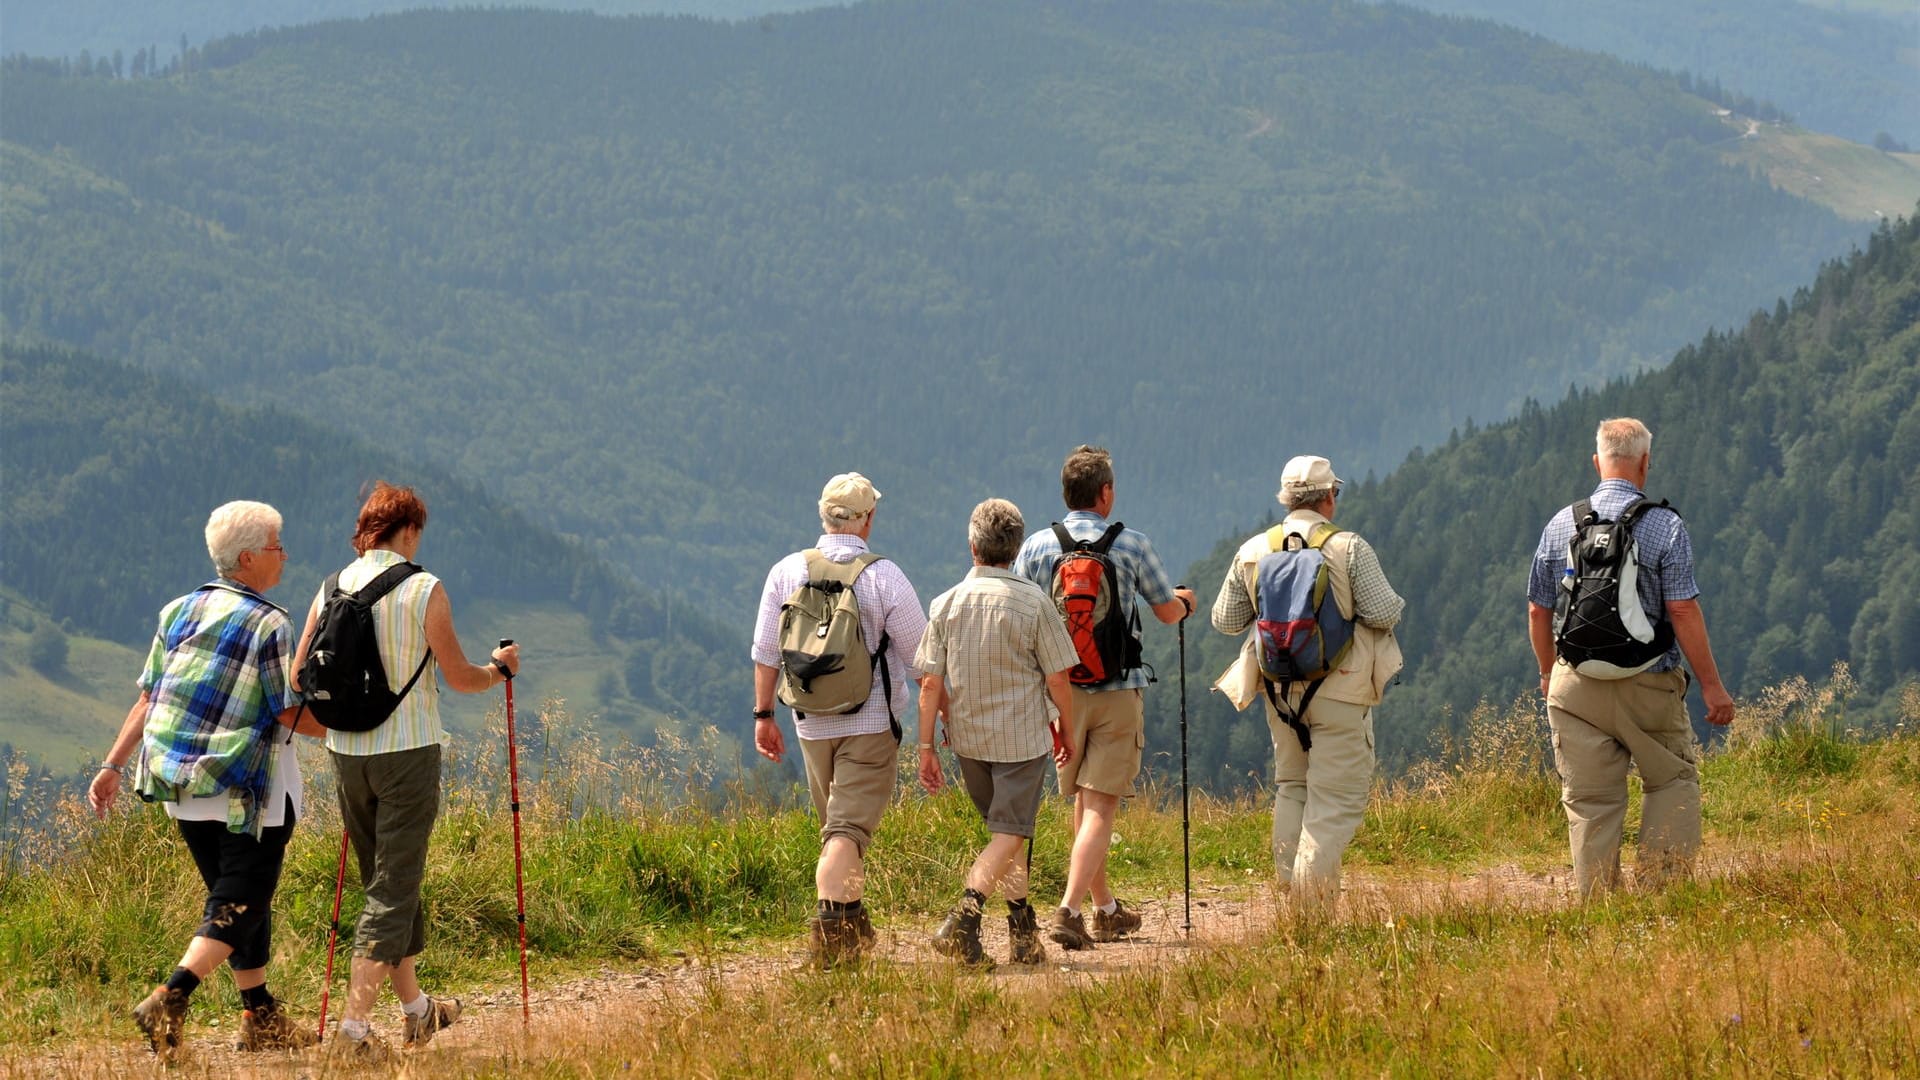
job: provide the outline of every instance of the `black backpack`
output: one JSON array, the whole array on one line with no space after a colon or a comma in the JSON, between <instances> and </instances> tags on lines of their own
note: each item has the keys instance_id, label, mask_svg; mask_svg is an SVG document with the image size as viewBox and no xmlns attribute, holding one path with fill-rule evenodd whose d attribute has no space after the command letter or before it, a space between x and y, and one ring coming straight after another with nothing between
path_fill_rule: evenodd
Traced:
<instances>
[{"instance_id":1,"label":"black backpack","mask_svg":"<svg viewBox=\"0 0 1920 1080\"><path fill-rule=\"evenodd\" d=\"M1650 508L1672 508L1664 499L1656 503L1640 497L1623 509L1618 521L1602 521L1585 498L1572 507L1575 533L1567 551L1567 564L1557 592L1552 623L1556 653L1582 675L1605 679L1627 678L1646 669L1667 653L1674 643L1673 629L1662 613L1644 612L1637 588L1638 567L1632 530L1635 523Z\"/></svg>"},{"instance_id":2,"label":"black backpack","mask_svg":"<svg viewBox=\"0 0 1920 1080\"><path fill-rule=\"evenodd\" d=\"M326 598L320 612L307 655L298 673L305 706L328 729L348 732L370 731L385 722L419 679L432 655L430 648L404 688L396 694L392 690L379 652L372 610L376 601L423 568L408 561L390 567L358 591L349 594L339 588L339 572L326 580Z\"/></svg>"}]
</instances>

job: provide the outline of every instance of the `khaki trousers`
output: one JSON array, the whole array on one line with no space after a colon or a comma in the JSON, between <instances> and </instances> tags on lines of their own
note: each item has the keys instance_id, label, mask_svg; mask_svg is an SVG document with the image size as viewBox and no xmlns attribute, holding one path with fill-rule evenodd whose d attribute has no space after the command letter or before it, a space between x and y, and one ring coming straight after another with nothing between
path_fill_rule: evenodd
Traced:
<instances>
[{"instance_id":1,"label":"khaki trousers","mask_svg":"<svg viewBox=\"0 0 1920 1080\"><path fill-rule=\"evenodd\" d=\"M1303 751L1296 733L1278 718L1270 702L1265 707L1274 748L1275 796L1272 835L1276 872L1283 883L1290 883L1295 910L1329 912L1339 896L1341 858L1363 820L1375 765L1374 738L1370 707L1316 696L1304 716L1314 742L1311 752Z\"/></svg>"},{"instance_id":2,"label":"khaki trousers","mask_svg":"<svg viewBox=\"0 0 1920 1080\"><path fill-rule=\"evenodd\" d=\"M1581 676L1563 662L1556 662L1549 682L1548 713L1567 818L1576 888L1583 897L1619 886L1620 852L1628 801L1627 778L1630 764L1640 772L1643 798L1637 877L1642 884L1657 886L1690 870L1701 841L1701 803L1696 748L1684 701L1687 678L1679 669L1611 681Z\"/></svg>"},{"instance_id":3,"label":"khaki trousers","mask_svg":"<svg viewBox=\"0 0 1920 1080\"><path fill-rule=\"evenodd\" d=\"M899 741L890 731L820 740L800 740L810 794L821 823L820 838L822 845L837 835L851 840L863 859L895 788Z\"/></svg>"}]
</instances>

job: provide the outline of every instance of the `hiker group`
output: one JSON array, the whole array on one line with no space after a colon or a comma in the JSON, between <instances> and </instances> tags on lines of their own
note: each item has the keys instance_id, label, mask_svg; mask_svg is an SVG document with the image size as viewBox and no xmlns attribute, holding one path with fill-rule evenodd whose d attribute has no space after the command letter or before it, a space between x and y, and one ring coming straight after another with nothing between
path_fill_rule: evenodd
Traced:
<instances>
[{"instance_id":1,"label":"hiker group","mask_svg":"<svg viewBox=\"0 0 1920 1080\"><path fill-rule=\"evenodd\" d=\"M1081 445L1062 466L1063 520L1030 533L1019 509L1003 498L981 501L967 520L972 569L924 610L903 571L868 548L881 493L857 471L833 476L818 501L822 536L772 566L761 594L753 643L755 747L776 763L788 752L775 703L790 707L822 840L808 950L826 968L867 954L877 939L864 899L864 858L893 791L909 684L918 683L917 779L931 793L944 787L943 741L991 838L964 873L961 895L930 939L934 950L968 964L991 963L981 937L987 901L998 893L1006 900L1009 963L1043 963L1045 939L1071 952L1127 937L1142 928L1141 912L1115 895L1106 870L1118 807L1135 789L1145 743L1143 694L1152 681L1142 661L1139 604L1164 624L1182 624L1197 608L1193 590L1172 583L1146 535L1114 520L1114 469L1106 450ZM1552 733L1579 893L1586 898L1618 885L1629 766L1644 779L1640 880L1656 885L1690 869L1701 836L1697 754L1685 706L1686 660L1701 683L1711 724L1730 723L1734 706L1717 673L1698 601L1686 524L1671 507L1644 498L1652 435L1638 419L1602 421L1592 462L1601 480L1590 496L1556 513L1542 534L1529 581L1529 636ZM1210 609L1214 629L1245 638L1238 658L1215 684L1238 708L1263 707L1273 742L1272 844L1277 879L1297 917L1326 918L1339 898L1341 859L1363 820L1376 760L1372 710L1403 665L1394 630L1406 607L1367 540L1334 523L1344 483L1326 458L1303 454L1284 465L1277 497L1287 515L1238 547ZM1029 898L1032 838L1049 771L1073 809L1065 891L1044 922Z\"/></svg>"},{"instance_id":2,"label":"hiker group","mask_svg":"<svg viewBox=\"0 0 1920 1080\"><path fill-rule=\"evenodd\" d=\"M934 950L968 964L989 963L981 931L988 900L1005 899L1010 963L1041 964L1049 942L1075 952L1140 932L1142 912L1116 896L1107 869L1117 811L1135 791L1145 744L1140 606L1181 633L1184 755L1184 624L1199 600L1170 579L1147 536L1113 519L1116 474L1107 451L1081 445L1063 463L1061 521L1033 531L1013 503L992 497L974 507L966 525L972 569L925 608L899 565L868 550L881 493L859 472L834 475L819 496L820 538L776 563L765 578L752 642L754 747L776 763L790 751L774 710L789 707L820 834L809 956L825 968L861 958L878 940L864 900L866 855L894 792L909 693L917 694L917 778L930 793L944 787L943 742L991 837L963 874L961 895L930 938ZM287 565L279 512L260 502L228 502L209 517L204 534L217 577L162 609L135 703L88 789L89 804L104 817L124 784L174 817L207 889L201 921L173 973L132 1009L135 1022L162 1056L177 1050L191 994L224 962L242 996L239 1049L302 1048L322 1034L290 1018L266 987L273 900L293 826L304 810L294 736L324 739L334 765L345 855L355 854L365 897L354 932L347 999L329 1050L356 1064L390 1056L370 1019L383 985L399 1000L401 1045L417 1047L462 1016L461 1001L426 994L414 966L428 939L420 891L441 793L440 685L482 694L519 672L519 647L504 641L483 664L466 660L443 583L415 563L428 514L414 490L377 484L357 514L351 561L316 591L297 641L287 612L266 599ZM1644 782L1639 879L1656 884L1687 872L1701 841L1697 754L1684 702L1690 667L1715 725L1734 717L1708 642L1686 525L1672 507L1645 498L1652 435L1637 419L1602 421L1593 462L1601 483L1546 524L1528 577L1529 639L1545 696L1578 890L1587 897L1618 886L1630 766ZM1326 918L1338 902L1341 858L1362 822L1375 768L1373 709L1402 665L1394 630L1406 608L1366 539L1335 523L1344 483L1326 458L1304 454L1285 463L1277 494L1286 516L1238 547L1209 609L1213 628L1244 643L1215 686L1241 709L1260 704L1272 733L1274 871L1297 917ZM1049 772L1074 811L1064 893L1043 919L1029 897L1032 839Z\"/></svg>"},{"instance_id":3,"label":"hiker group","mask_svg":"<svg viewBox=\"0 0 1920 1080\"><path fill-rule=\"evenodd\" d=\"M334 767L346 841L357 860L365 901L354 931L348 994L330 1051L349 1064L378 1063L392 1053L369 1024L376 997L389 984L399 1002L402 1046L419 1046L461 1017L461 1001L425 994L414 966L428 939L421 895L429 837L440 806L444 731L438 712L438 683L463 693L483 693L518 673L519 647L503 644L483 663L470 663L461 648L444 585L415 563L428 511L413 489L376 483L358 513L351 544L359 557L328 578L314 598L297 644L288 613L263 595L278 585L287 562L280 513L265 503L237 500L213 511L204 535L217 577L163 608L132 709L89 786L88 803L104 818L130 769L136 794L163 804L176 823L207 889L202 921L170 976L133 1008L133 1018L156 1053L169 1058L179 1048L190 997L216 967L229 964L242 1000L238 1050L297 1049L319 1042L320 1031L291 1019L265 985L272 930L271 906L295 822L304 813L301 771L290 741L296 734L325 740Z\"/></svg>"}]
</instances>

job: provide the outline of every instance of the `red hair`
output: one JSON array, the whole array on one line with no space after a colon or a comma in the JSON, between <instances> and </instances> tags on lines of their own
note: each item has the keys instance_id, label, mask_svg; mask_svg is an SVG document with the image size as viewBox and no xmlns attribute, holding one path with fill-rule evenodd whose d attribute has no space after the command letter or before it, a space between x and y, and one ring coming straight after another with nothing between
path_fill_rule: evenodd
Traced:
<instances>
[{"instance_id":1,"label":"red hair","mask_svg":"<svg viewBox=\"0 0 1920 1080\"><path fill-rule=\"evenodd\" d=\"M359 512L352 546L360 555L379 546L407 527L424 528L427 520L427 507L412 487L397 487L382 481L376 481Z\"/></svg>"}]
</instances>

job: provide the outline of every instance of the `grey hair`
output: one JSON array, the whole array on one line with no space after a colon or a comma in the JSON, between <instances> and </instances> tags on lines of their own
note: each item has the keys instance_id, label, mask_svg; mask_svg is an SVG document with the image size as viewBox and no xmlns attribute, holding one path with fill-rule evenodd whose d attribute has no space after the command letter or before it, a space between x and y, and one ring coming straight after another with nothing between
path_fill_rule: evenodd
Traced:
<instances>
[{"instance_id":1,"label":"grey hair","mask_svg":"<svg viewBox=\"0 0 1920 1080\"><path fill-rule=\"evenodd\" d=\"M855 534L864 522L871 517L873 511L869 510L864 514L855 514L843 507L831 505L823 505L820 509L820 518L824 532L831 534Z\"/></svg>"},{"instance_id":2,"label":"grey hair","mask_svg":"<svg viewBox=\"0 0 1920 1080\"><path fill-rule=\"evenodd\" d=\"M1603 460L1633 461L1650 452L1652 437L1650 430L1638 419L1628 417L1605 419L1598 426L1596 433L1596 455Z\"/></svg>"},{"instance_id":3,"label":"grey hair","mask_svg":"<svg viewBox=\"0 0 1920 1080\"><path fill-rule=\"evenodd\" d=\"M1290 511L1314 507L1337 492L1337 486L1306 489L1297 488L1283 489L1275 495L1281 505Z\"/></svg>"},{"instance_id":4,"label":"grey hair","mask_svg":"<svg viewBox=\"0 0 1920 1080\"><path fill-rule=\"evenodd\" d=\"M990 498L975 506L969 518L968 535L976 560L985 565L1008 566L1017 554L1025 535L1023 518L1016 505L1006 499Z\"/></svg>"},{"instance_id":5,"label":"grey hair","mask_svg":"<svg viewBox=\"0 0 1920 1080\"><path fill-rule=\"evenodd\" d=\"M281 514L269 504L251 501L231 501L212 511L205 528L205 542L216 571L224 575L238 569L238 560L241 552L264 550L271 533L279 531L284 523Z\"/></svg>"}]
</instances>

